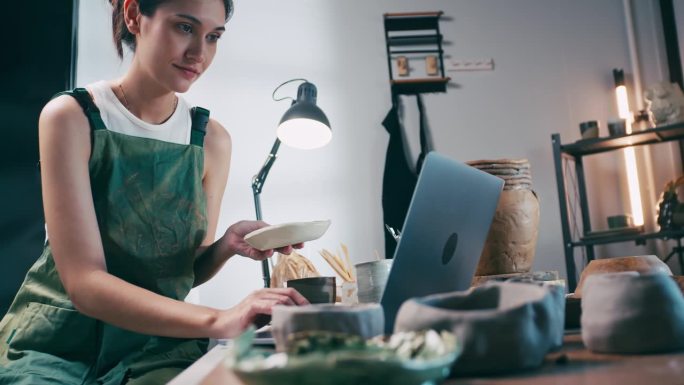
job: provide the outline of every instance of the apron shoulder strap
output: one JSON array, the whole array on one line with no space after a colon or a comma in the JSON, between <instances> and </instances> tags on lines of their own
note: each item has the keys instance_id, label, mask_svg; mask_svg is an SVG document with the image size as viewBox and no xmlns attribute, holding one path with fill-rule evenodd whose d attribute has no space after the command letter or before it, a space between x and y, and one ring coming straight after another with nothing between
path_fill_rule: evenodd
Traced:
<instances>
[{"instance_id":1,"label":"apron shoulder strap","mask_svg":"<svg viewBox=\"0 0 684 385\"><path fill-rule=\"evenodd\" d=\"M90 93L84 88L75 88L74 90L61 92L55 95L53 99L62 95L68 95L74 97L82 107L86 116L87 116L89 122L92 130L105 130L106 128L100 114L100 111L94 103Z\"/></svg>"},{"instance_id":2,"label":"apron shoulder strap","mask_svg":"<svg viewBox=\"0 0 684 385\"><path fill-rule=\"evenodd\" d=\"M204 137L206 134L206 127L208 123L210 114L209 110L205 109L201 107L193 107L191 110L192 119L191 134L190 144L198 146L203 148Z\"/></svg>"}]
</instances>

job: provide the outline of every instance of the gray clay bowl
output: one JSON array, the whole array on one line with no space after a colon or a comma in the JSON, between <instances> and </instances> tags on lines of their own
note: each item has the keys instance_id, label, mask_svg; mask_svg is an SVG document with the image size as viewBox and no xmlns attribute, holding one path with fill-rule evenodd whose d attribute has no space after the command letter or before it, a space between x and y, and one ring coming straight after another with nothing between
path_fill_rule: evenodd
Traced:
<instances>
[{"instance_id":1,"label":"gray clay bowl","mask_svg":"<svg viewBox=\"0 0 684 385\"><path fill-rule=\"evenodd\" d=\"M286 351L291 343L291 336L297 333L321 331L340 333L355 335L367 339L384 334L384 314L381 306L377 304L348 305L317 304L302 306L274 306L272 314L272 331L278 351Z\"/></svg>"},{"instance_id":2,"label":"gray clay bowl","mask_svg":"<svg viewBox=\"0 0 684 385\"><path fill-rule=\"evenodd\" d=\"M684 297L678 286L671 277L663 273L620 272L588 276L582 294L582 314L581 318L583 342L588 349L596 352L626 354L659 353L684 349Z\"/></svg>"},{"instance_id":3,"label":"gray clay bowl","mask_svg":"<svg viewBox=\"0 0 684 385\"><path fill-rule=\"evenodd\" d=\"M565 304L562 287L529 283L496 282L477 287L468 291L440 294L408 300L400 308L395 325L395 332L430 329L451 331L455 334L463 348L461 356L453 366L452 375L493 374L537 367L541 365L546 354L561 347L563 337Z\"/></svg>"}]
</instances>

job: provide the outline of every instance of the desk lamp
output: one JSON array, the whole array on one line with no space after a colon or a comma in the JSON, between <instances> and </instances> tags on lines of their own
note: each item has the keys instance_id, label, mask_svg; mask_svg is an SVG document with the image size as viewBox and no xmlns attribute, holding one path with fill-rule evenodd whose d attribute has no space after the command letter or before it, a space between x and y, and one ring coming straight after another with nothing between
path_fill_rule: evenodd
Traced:
<instances>
[{"instance_id":1,"label":"desk lamp","mask_svg":"<svg viewBox=\"0 0 684 385\"><path fill-rule=\"evenodd\" d=\"M276 132L277 136L264 164L257 174L252 178L252 187L257 220L262 220L262 216L260 200L260 194L271 167L275 161L281 141L291 147L302 149L314 149L324 146L331 140L332 134L329 121L321 109L316 106L317 91L316 86L305 79L293 79L280 84L274 91L272 97L275 102L286 99L292 99L292 103L281 119ZM275 99L275 93L283 86L294 81L302 81L298 88L296 100L290 97ZM270 287L270 274L268 260L262 260L262 271L265 288Z\"/></svg>"}]
</instances>

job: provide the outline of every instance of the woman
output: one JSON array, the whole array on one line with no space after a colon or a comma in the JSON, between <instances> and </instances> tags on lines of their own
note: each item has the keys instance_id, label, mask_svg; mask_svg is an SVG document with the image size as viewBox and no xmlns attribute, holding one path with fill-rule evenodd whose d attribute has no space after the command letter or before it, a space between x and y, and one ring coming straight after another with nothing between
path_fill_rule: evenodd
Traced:
<instances>
[{"instance_id":1,"label":"woman","mask_svg":"<svg viewBox=\"0 0 684 385\"><path fill-rule=\"evenodd\" d=\"M244 221L232 225L220 239L212 244L229 167L231 143L229 134L201 108L192 109L176 92L185 92L210 65L232 9L232 0L113 0L114 35L120 57L123 42L135 52L129 71L120 79L99 82L52 99L40 114L39 129L44 207L49 239L40 258L30 270L9 311L0 324L0 384L127 384L164 383L206 352L206 339L234 337L277 304L300 305L308 302L292 289L266 289L255 292L232 309L219 310L182 302L191 288L210 279L232 255L240 254L259 261L272 255L273 250L261 252L245 244L244 235L266 225L262 222ZM291 253L292 245L278 251Z\"/></svg>"}]
</instances>

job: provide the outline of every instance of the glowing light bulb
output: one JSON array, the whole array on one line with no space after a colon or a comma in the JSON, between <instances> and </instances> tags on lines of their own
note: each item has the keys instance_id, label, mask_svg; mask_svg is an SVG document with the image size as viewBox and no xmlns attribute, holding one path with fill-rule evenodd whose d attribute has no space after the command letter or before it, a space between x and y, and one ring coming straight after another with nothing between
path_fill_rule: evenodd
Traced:
<instances>
[{"instance_id":1,"label":"glowing light bulb","mask_svg":"<svg viewBox=\"0 0 684 385\"><path fill-rule=\"evenodd\" d=\"M644 220L642 203L640 189L639 177L634 147L627 147L624 151L625 165L626 169L631 211L634 225L639 226L644 225ZM616 86L615 91L619 118L626 120L625 121L626 134L631 134L632 130L633 116L630 110L626 86L624 84L624 79L621 69L616 77ZM614 76L617 74L614 70Z\"/></svg>"},{"instance_id":2,"label":"glowing light bulb","mask_svg":"<svg viewBox=\"0 0 684 385\"><path fill-rule=\"evenodd\" d=\"M629 105L626 86L622 85L618 85L615 90L618 110L618 114L621 119L625 119L626 122L629 127L627 133L631 133L631 127L632 119L630 110Z\"/></svg>"}]
</instances>

